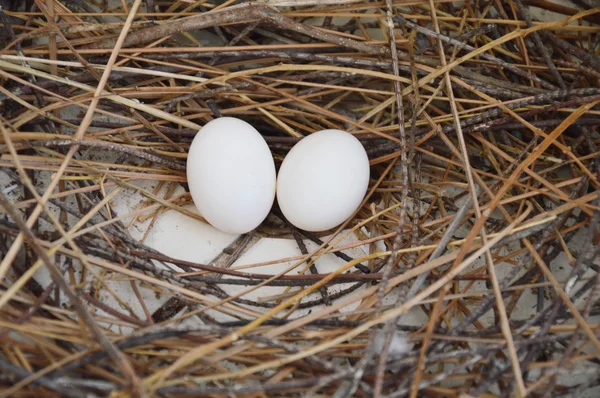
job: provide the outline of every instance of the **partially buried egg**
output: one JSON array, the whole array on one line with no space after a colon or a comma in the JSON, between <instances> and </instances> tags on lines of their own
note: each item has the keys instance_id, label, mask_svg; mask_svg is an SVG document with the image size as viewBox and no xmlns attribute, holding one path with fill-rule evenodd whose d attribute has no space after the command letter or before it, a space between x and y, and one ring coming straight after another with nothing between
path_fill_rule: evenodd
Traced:
<instances>
[{"instance_id":1,"label":"partially buried egg","mask_svg":"<svg viewBox=\"0 0 600 398\"><path fill-rule=\"evenodd\" d=\"M309 231L325 231L337 226L343 222L354 213L362 201L367 190L370 176L369 162L365 149L357 138L344 131L332 129L316 132L303 139L292 148L281 165L277 182L277 200L283 214L292 224L301 229Z\"/></svg>"},{"instance_id":2,"label":"partially buried egg","mask_svg":"<svg viewBox=\"0 0 600 398\"><path fill-rule=\"evenodd\" d=\"M209 122L196 135L190 147L187 162L187 179L192 198L201 215L214 227L224 232L238 234L246 233L256 228L266 218L274 202L276 181L276 174L273 158L266 142L257 130L245 121L230 117L223 117Z\"/></svg>"}]
</instances>

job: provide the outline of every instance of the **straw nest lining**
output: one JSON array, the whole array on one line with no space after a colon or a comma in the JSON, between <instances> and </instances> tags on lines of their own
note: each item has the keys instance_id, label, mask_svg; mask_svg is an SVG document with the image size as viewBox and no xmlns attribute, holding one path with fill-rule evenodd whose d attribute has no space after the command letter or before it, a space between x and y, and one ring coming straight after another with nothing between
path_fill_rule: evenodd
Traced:
<instances>
[{"instance_id":1,"label":"straw nest lining","mask_svg":"<svg viewBox=\"0 0 600 398\"><path fill-rule=\"evenodd\" d=\"M590 0L554 3L547 1L319 1L198 2L48 0L35 2L1 1L0 110L2 189L0 227L1 325L0 396L376 396L571 396L596 386L599 362L598 289L598 131L600 15ZM357 134L369 153L372 166L370 192L355 217L343 228L318 236L291 228L275 209L257 232L236 239L205 265L169 257L144 242L158 221L176 215L201 222L185 189L185 153L199 126L220 115L239 117L253 124L264 136L278 165L297 140L320 129L337 128ZM271 276L251 267L230 267L256 243L268 238L293 239L301 252ZM257 299L246 292L280 286L276 297ZM317 271L333 254L338 262L327 274ZM144 233L132 234L132 226L143 224ZM135 196L135 206L122 205ZM420 322L407 322L412 313Z\"/></svg>"}]
</instances>

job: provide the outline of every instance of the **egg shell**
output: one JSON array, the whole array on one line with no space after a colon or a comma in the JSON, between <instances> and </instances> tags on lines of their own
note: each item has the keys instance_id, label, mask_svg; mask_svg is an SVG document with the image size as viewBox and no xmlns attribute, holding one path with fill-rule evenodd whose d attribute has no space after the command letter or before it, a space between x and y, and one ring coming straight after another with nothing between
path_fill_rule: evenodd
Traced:
<instances>
[{"instance_id":1,"label":"egg shell","mask_svg":"<svg viewBox=\"0 0 600 398\"><path fill-rule=\"evenodd\" d=\"M187 162L187 179L192 198L201 215L214 227L224 232L235 234L247 233L258 227L268 214L274 201L276 181L276 173L273 158L266 142L257 130L245 121L230 117L223 117L211 121L201 128L194 138L189 150Z\"/></svg>"},{"instance_id":2,"label":"egg shell","mask_svg":"<svg viewBox=\"0 0 600 398\"><path fill-rule=\"evenodd\" d=\"M301 229L309 231L324 231L336 227L350 217L360 205L368 188L370 174L369 161L365 149L358 139L344 131L332 129L313 133L296 144L284 159L279 172L277 186L277 200L283 214L292 224Z\"/></svg>"}]
</instances>

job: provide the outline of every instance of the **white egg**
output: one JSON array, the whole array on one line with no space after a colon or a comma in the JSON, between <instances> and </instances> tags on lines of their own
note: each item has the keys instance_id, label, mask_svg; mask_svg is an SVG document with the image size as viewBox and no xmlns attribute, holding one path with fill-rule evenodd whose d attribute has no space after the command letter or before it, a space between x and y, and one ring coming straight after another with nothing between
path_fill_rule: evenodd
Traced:
<instances>
[{"instance_id":1,"label":"white egg","mask_svg":"<svg viewBox=\"0 0 600 398\"><path fill-rule=\"evenodd\" d=\"M230 117L222 117L209 122L196 135L190 147L187 162L187 179L192 198L201 215L213 226L223 232L241 234L251 231L261 224L268 214L274 201L276 181L276 174L273 158L266 142L256 129L244 121Z\"/></svg>"},{"instance_id":2,"label":"white egg","mask_svg":"<svg viewBox=\"0 0 600 398\"><path fill-rule=\"evenodd\" d=\"M292 224L301 229L309 231L324 231L336 227L350 217L360 205L368 188L370 173L369 162L365 149L358 139L352 135L343 131L332 129L314 133L303 139L292 148L282 163L277 180L277 200L284 215Z\"/></svg>"}]
</instances>

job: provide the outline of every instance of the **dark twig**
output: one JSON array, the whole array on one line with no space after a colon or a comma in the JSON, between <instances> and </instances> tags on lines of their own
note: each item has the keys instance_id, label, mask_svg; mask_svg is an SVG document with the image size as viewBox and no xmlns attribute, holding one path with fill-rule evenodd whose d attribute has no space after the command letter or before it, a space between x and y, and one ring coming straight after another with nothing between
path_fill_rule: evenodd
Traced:
<instances>
[{"instance_id":1,"label":"dark twig","mask_svg":"<svg viewBox=\"0 0 600 398\"><path fill-rule=\"evenodd\" d=\"M532 36L537 48L542 55L552 75L562 90L566 90L567 87L562 77L558 72L554 64L546 47L539 36L538 32L533 32ZM523 4L522 0L515 0L520 13L523 15L528 26L531 27L533 26L532 20L528 10Z\"/></svg>"},{"instance_id":2,"label":"dark twig","mask_svg":"<svg viewBox=\"0 0 600 398\"><path fill-rule=\"evenodd\" d=\"M407 139L404 124L404 109L402 97L402 88L399 81L395 80L393 84L395 96L396 110L396 116L398 121L400 140L400 150L401 154L400 159L402 191L400 199L401 203L397 229L397 234L393 241L392 250L393 254L388 259L383 270L383 276L378 289L378 306L382 305L384 296L391 274L393 266L395 266L397 261L397 252L403 241L403 232L407 217L408 196L410 187L409 180ZM386 322L381 335L374 334L374 338L383 338L384 342L382 346L382 350L379 354L379 361L377 367L373 397L379 398L383 388L383 380L396 320L397 319L393 318ZM392 59L392 68L394 76L399 76L398 60L396 44L395 32L392 20L393 14L392 0L386 0L388 32Z\"/></svg>"},{"instance_id":3,"label":"dark twig","mask_svg":"<svg viewBox=\"0 0 600 398\"><path fill-rule=\"evenodd\" d=\"M131 47L137 45L143 45L155 40L178 33L207 28L227 24L244 22L250 20L260 20L269 21L284 30L288 29L316 39L369 54L385 54L385 47L368 45L354 40L331 34L307 25L302 24L285 17L269 6L258 4L242 4L238 6L231 7L211 13L205 13L133 32L128 35L122 47ZM114 40L107 40L102 43L93 48L111 48L114 44Z\"/></svg>"},{"instance_id":4,"label":"dark twig","mask_svg":"<svg viewBox=\"0 0 600 398\"><path fill-rule=\"evenodd\" d=\"M48 141L34 141L27 144L34 146L54 147L69 146L73 144L77 144L84 147L95 148L99 148L117 152L124 153L146 160L163 165L176 170L185 170L185 165L181 163L174 161L143 151L121 144L103 141L87 140L50 140Z\"/></svg>"},{"instance_id":5,"label":"dark twig","mask_svg":"<svg viewBox=\"0 0 600 398\"><path fill-rule=\"evenodd\" d=\"M66 397L79 398L88 394L75 388L61 385L51 378L46 376L42 376L37 378L34 383L48 388L57 392ZM4 361L4 359L0 358L0 369L5 372L14 376L19 380L24 379L32 375L33 373L25 369L13 365Z\"/></svg>"},{"instance_id":6,"label":"dark twig","mask_svg":"<svg viewBox=\"0 0 600 398\"><path fill-rule=\"evenodd\" d=\"M477 49L470 45L444 35L435 32L411 22L400 15L396 15L395 20L419 32L457 47L471 51L475 51ZM543 87L554 90L555 86L515 66L487 53L481 53L480 56L488 61L493 62L506 69L516 74L529 80L532 80L538 83Z\"/></svg>"},{"instance_id":7,"label":"dark twig","mask_svg":"<svg viewBox=\"0 0 600 398\"><path fill-rule=\"evenodd\" d=\"M299 232L294 228L292 232L294 239L297 244L299 249L304 256L309 254L308 250L301 237ZM326 306L332 305L327 291L327 287L323 287L319 289L319 291ZM316 267L316 263L312 263L309 268L311 273L315 275L320 275ZM307 259L307 263L313 261L310 257Z\"/></svg>"},{"instance_id":8,"label":"dark twig","mask_svg":"<svg viewBox=\"0 0 600 398\"><path fill-rule=\"evenodd\" d=\"M543 30L539 32L541 36L555 46L568 53L580 59L585 64L590 66L596 70L596 71L600 71L600 60L597 56L589 54L589 53L571 44L567 41L556 36L552 33L548 31Z\"/></svg>"}]
</instances>

